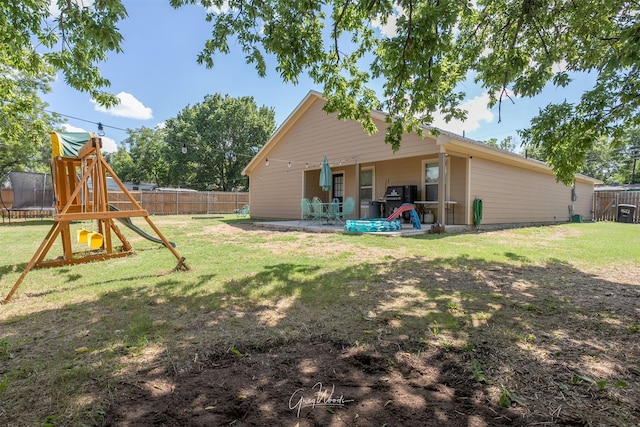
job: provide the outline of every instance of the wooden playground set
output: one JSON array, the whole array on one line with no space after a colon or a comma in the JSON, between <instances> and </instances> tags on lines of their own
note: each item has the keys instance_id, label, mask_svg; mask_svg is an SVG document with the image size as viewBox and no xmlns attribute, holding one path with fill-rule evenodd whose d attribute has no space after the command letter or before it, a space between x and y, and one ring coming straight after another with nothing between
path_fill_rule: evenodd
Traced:
<instances>
[{"instance_id":1,"label":"wooden playground set","mask_svg":"<svg viewBox=\"0 0 640 427\"><path fill-rule=\"evenodd\" d=\"M2 303L8 303L28 273L33 268L44 268L106 260L112 258L128 256L134 253L131 245L113 220L117 220L148 239L162 244L171 251L178 261L176 270L189 270L184 259L150 219L148 211L144 210L119 179L101 154L102 140L89 133L61 133L52 132L52 158L51 167L55 214L54 224L11 290ZM120 210L109 204L107 186L107 173L111 177L127 197L134 209L130 210ZM94 222L90 230L83 228L76 231L75 239L77 244L81 244L82 250L75 250L70 226L73 221L85 221ZM143 217L158 237L149 235L131 223L133 217ZM62 255L53 259L44 259L58 238L61 240Z\"/></svg>"}]
</instances>

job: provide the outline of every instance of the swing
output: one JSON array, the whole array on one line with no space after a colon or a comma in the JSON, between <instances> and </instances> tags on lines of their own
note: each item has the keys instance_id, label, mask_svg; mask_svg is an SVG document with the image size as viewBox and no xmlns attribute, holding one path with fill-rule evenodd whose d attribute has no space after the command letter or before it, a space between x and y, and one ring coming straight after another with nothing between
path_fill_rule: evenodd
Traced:
<instances>
[{"instance_id":1,"label":"swing","mask_svg":"<svg viewBox=\"0 0 640 427\"><path fill-rule=\"evenodd\" d=\"M104 239L102 234L98 232L94 231L90 231L86 230L86 242L89 248L93 249L102 248ZM92 186L94 190L93 193L94 202L93 205L94 209L97 205L97 200L99 200L99 196L98 192L100 187L96 185L97 177L95 170L91 176ZM89 194L88 187L85 181L85 189L87 197L87 200L89 200ZM86 159L83 159L84 165L86 168ZM86 209L84 205L82 209ZM91 208L86 210L92 210Z\"/></svg>"},{"instance_id":2,"label":"swing","mask_svg":"<svg viewBox=\"0 0 640 427\"><path fill-rule=\"evenodd\" d=\"M80 228L82 229L77 230L77 242L80 243L87 243L88 241L88 235L92 232L84 228Z\"/></svg>"},{"instance_id":3,"label":"swing","mask_svg":"<svg viewBox=\"0 0 640 427\"><path fill-rule=\"evenodd\" d=\"M95 232L89 232L87 238L87 242L89 247L92 248L99 248L102 246L103 242L103 236L101 233Z\"/></svg>"}]
</instances>

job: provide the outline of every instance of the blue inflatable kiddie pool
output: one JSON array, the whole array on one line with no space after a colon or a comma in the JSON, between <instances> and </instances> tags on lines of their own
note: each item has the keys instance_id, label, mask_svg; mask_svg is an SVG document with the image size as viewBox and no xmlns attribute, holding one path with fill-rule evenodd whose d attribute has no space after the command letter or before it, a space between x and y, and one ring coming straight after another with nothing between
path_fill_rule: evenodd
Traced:
<instances>
[{"instance_id":1,"label":"blue inflatable kiddie pool","mask_svg":"<svg viewBox=\"0 0 640 427\"><path fill-rule=\"evenodd\" d=\"M384 218L364 218L366 219L351 220L347 220L344 227L345 231L362 233L369 232L384 232L401 230L401 224L399 219L388 221Z\"/></svg>"}]
</instances>

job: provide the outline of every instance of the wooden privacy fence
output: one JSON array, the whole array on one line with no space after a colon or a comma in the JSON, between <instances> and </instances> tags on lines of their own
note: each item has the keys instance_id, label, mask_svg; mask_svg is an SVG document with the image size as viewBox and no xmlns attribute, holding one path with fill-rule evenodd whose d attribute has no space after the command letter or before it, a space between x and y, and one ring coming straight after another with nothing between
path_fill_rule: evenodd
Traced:
<instances>
[{"instance_id":1,"label":"wooden privacy fence","mask_svg":"<svg viewBox=\"0 0 640 427\"><path fill-rule=\"evenodd\" d=\"M594 221L616 221L618 216L618 206L623 205L631 205L636 206L633 218L633 223L640 223L640 191L599 191L594 193Z\"/></svg>"},{"instance_id":2,"label":"wooden privacy fence","mask_svg":"<svg viewBox=\"0 0 640 427\"><path fill-rule=\"evenodd\" d=\"M129 192L141 206L151 214L161 215L180 214L232 213L236 210L241 209L245 204L249 204L249 192L212 192L180 191L157 191L140 190ZM121 210L131 210L135 208L122 191L110 191L108 197L109 203ZM39 218L43 216L53 216L53 212L49 211L42 212L38 210L20 211L8 211L1 205L3 219L10 214L12 218ZM2 189L2 200L9 209L13 200L13 193L11 189Z\"/></svg>"},{"instance_id":3,"label":"wooden privacy fence","mask_svg":"<svg viewBox=\"0 0 640 427\"><path fill-rule=\"evenodd\" d=\"M142 207L151 214L163 215L172 214L224 213L231 213L249 203L249 192L206 192L184 191L149 191L141 190L139 191L130 191L130 193ZM133 209L132 205L123 192L119 191L109 191L109 203L121 210Z\"/></svg>"}]
</instances>

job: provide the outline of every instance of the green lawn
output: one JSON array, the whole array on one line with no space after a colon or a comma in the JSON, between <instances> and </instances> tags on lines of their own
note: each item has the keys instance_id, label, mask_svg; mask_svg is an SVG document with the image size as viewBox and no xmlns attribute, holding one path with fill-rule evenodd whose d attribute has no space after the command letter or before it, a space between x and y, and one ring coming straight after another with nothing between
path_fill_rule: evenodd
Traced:
<instances>
[{"instance_id":1,"label":"green lawn","mask_svg":"<svg viewBox=\"0 0 640 427\"><path fill-rule=\"evenodd\" d=\"M141 367L157 364L168 366L177 374L191 371L197 354L240 354L276 344L283 346L322 337L355 346L367 346L378 351L400 351L416 354L437 348L455 355L460 365L498 402L507 389L530 400L526 410L537 414L553 411L553 395L545 376L570 388L563 393L575 400L575 415L585 414L583 401L596 402L612 425L632 425L640 420L634 401L640 401L638 372L629 368L640 359L637 343L640 327L637 309L640 283L640 226L614 223L585 223L462 234L427 235L403 238L380 236L271 231L253 227L249 219L239 219L234 215L216 219L196 219L186 216L152 217L192 269L187 272L172 272L177 261L168 250L123 229L136 251L134 256L97 263L30 271L9 304L0 306L0 425L102 425L110 406L122 388L131 384ZM0 297L4 298L52 225L48 221L17 222L0 225ZM513 379L513 369L536 373L539 386L530 378ZM598 394L598 389L580 389L578 383L592 380L606 395ZM599 422L599 415L583 419ZM506 356L497 360L490 355L496 353ZM60 255L55 245L49 255Z\"/></svg>"}]
</instances>

